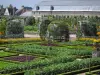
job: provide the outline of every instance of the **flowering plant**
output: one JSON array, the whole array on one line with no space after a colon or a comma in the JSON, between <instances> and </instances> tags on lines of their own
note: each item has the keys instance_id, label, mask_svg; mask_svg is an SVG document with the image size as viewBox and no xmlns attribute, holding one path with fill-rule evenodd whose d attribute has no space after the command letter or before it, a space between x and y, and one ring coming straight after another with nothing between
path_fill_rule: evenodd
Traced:
<instances>
[{"instance_id":1,"label":"flowering plant","mask_svg":"<svg viewBox=\"0 0 100 75\"><path fill-rule=\"evenodd\" d=\"M0 35L3 35L4 33L5 32L0 32Z\"/></svg>"},{"instance_id":2,"label":"flowering plant","mask_svg":"<svg viewBox=\"0 0 100 75\"><path fill-rule=\"evenodd\" d=\"M100 35L100 32L97 32L97 35Z\"/></svg>"}]
</instances>

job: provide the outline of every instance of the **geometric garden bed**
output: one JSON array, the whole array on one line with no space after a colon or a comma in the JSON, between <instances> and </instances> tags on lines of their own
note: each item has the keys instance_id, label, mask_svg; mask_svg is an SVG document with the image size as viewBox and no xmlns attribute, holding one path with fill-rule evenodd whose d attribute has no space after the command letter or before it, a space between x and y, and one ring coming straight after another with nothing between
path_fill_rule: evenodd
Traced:
<instances>
[{"instance_id":1,"label":"geometric garden bed","mask_svg":"<svg viewBox=\"0 0 100 75\"><path fill-rule=\"evenodd\" d=\"M76 70L87 68L86 70L86 73L89 69L88 68L90 62L90 58L91 60L91 65L89 66L95 66L99 65L100 67L100 59L94 58L91 59L91 53L92 53L93 48L91 47L83 46L77 45L79 46L67 46L66 43L60 43L65 46L60 47L56 46L58 47L50 47L53 49L49 49L51 48L47 46L42 45L44 46L37 45L41 42L35 44L33 43L26 43L22 45L18 44L14 45L8 45L8 47L12 47L8 49L10 50L3 50L5 51L1 50L0 53L0 59L1 63L3 62L7 62L2 64L4 64L4 65L8 63L7 68L6 68L3 70L2 71L3 67L1 67L1 74L8 74L6 73L11 74L17 72L21 72L25 71L25 75L31 75L33 74L29 74L27 73L32 73L30 72L40 75L52 75L50 74L54 75L61 74L70 75L66 73L70 72L69 73L73 71L76 71L72 73L77 74ZM22 63L15 63L13 62L24 62ZM39 56L39 59L35 61L34 60L38 58ZM35 62L30 62L30 61L34 61ZM30 70L31 68L33 70L32 71ZM82 60L79 60L80 58ZM34 69L35 69L34 72L33 69ZM79 74L80 72L80 71L78 72ZM81 71L83 72L85 72L85 71ZM30 63L25 63L28 62ZM69 74L72 75L74 74ZM78 60L76 60L77 58ZM97 68L96 69L97 71ZM27 70L29 71L26 71Z\"/></svg>"},{"instance_id":2,"label":"geometric garden bed","mask_svg":"<svg viewBox=\"0 0 100 75\"><path fill-rule=\"evenodd\" d=\"M28 61L28 62L35 59L37 57L29 55L28 55L25 55L21 56L14 56L8 57L4 57L4 60L9 60L13 61L24 62Z\"/></svg>"}]
</instances>

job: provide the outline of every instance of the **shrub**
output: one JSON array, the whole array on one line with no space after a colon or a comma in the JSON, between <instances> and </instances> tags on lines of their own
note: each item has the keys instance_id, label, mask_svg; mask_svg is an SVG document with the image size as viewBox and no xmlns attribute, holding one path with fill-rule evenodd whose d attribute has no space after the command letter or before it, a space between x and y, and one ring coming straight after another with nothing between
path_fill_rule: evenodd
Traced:
<instances>
[{"instance_id":1,"label":"shrub","mask_svg":"<svg viewBox=\"0 0 100 75\"><path fill-rule=\"evenodd\" d=\"M61 41L64 39L65 41L69 41L69 29L67 24L65 23L67 22L61 21L57 22L59 21L55 21L51 23L50 23L48 27L48 30L51 36L53 36L53 39L57 39Z\"/></svg>"},{"instance_id":2,"label":"shrub","mask_svg":"<svg viewBox=\"0 0 100 75\"><path fill-rule=\"evenodd\" d=\"M84 35L85 36L97 36L97 33L96 24L83 22L81 26L82 32Z\"/></svg>"},{"instance_id":3,"label":"shrub","mask_svg":"<svg viewBox=\"0 0 100 75\"><path fill-rule=\"evenodd\" d=\"M7 22L5 18L2 18L0 22L0 37L3 38L5 37L6 25Z\"/></svg>"},{"instance_id":4,"label":"shrub","mask_svg":"<svg viewBox=\"0 0 100 75\"><path fill-rule=\"evenodd\" d=\"M40 25L40 33L39 34L42 40L45 40L47 31L48 25L50 24L50 20L43 20L41 24Z\"/></svg>"},{"instance_id":5,"label":"shrub","mask_svg":"<svg viewBox=\"0 0 100 75\"><path fill-rule=\"evenodd\" d=\"M26 20L26 25L34 25L35 23L35 18L33 17L27 17Z\"/></svg>"},{"instance_id":6,"label":"shrub","mask_svg":"<svg viewBox=\"0 0 100 75\"><path fill-rule=\"evenodd\" d=\"M21 21L16 19L14 20L12 20L8 21L7 27L6 31L7 29L6 33L7 33L6 37L13 38L20 38L24 37L24 28L21 24Z\"/></svg>"}]
</instances>

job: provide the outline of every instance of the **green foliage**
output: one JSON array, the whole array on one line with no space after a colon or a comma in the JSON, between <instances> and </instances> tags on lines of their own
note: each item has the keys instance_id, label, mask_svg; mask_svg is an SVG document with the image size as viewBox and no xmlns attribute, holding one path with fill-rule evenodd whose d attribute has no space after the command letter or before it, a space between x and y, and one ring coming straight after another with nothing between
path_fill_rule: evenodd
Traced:
<instances>
[{"instance_id":1,"label":"green foliage","mask_svg":"<svg viewBox=\"0 0 100 75\"><path fill-rule=\"evenodd\" d=\"M82 32L84 35L85 36L97 36L97 33L96 24L92 23L82 23L81 27L82 31Z\"/></svg>"},{"instance_id":2,"label":"green foliage","mask_svg":"<svg viewBox=\"0 0 100 75\"><path fill-rule=\"evenodd\" d=\"M92 68L92 66L100 65L100 58L90 58L92 59L88 58L90 59L86 59L80 60L81 61L76 60L72 62L63 63L55 64L48 66L44 67L41 69L34 70L34 71L33 74L38 75L56 75L62 73L63 73L67 72L65 73L69 72L82 69L87 68L88 69L89 68L89 64L90 64ZM28 71L32 73L31 71L33 71L33 70ZM31 73L30 75L32 75ZM91 61L90 62L90 60L91 60Z\"/></svg>"},{"instance_id":3,"label":"green foliage","mask_svg":"<svg viewBox=\"0 0 100 75\"><path fill-rule=\"evenodd\" d=\"M33 31L33 28L35 27L31 26L24 26L24 31Z\"/></svg>"},{"instance_id":4,"label":"green foliage","mask_svg":"<svg viewBox=\"0 0 100 75\"><path fill-rule=\"evenodd\" d=\"M31 43L27 43L19 44L10 44L6 46L12 50L8 50L10 51L14 51L18 53L23 53L39 55L41 56L42 54L42 58L44 55L45 57L41 59L41 58L38 57L40 56L35 56L39 58L40 59L35 58L37 59L29 62L26 62L18 64L11 65L6 67L7 68L2 67L0 70L0 73L9 73L21 71L25 70L29 69L27 70L34 69L38 69L39 73L39 75L40 75L40 72L43 68L43 72L42 73L46 72L45 71L44 67L50 69L50 74L51 74L52 71L51 71L52 69L53 67L53 70L56 69L52 72L56 73L54 72L56 71L57 74L58 73L58 69L55 68L56 65L64 64L63 67L66 64L68 66L70 62L70 64L74 63L74 61L76 58L76 54L78 57L78 55L82 56L80 55L91 55L92 51L91 48L86 47L82 46L83 47L77 46L79 47L74 46L70 47L66 46L62 47L52 47L52 50L49 49L48 46L44 46L38 45L37 44L41 44L39 43L36 44L35 42ZM71 68L71 67L75 65L76 68L78 66L74 64L72 65L70 65L70 66L71 70L69 71L74 70L74 68ZM64 70L65 66L64 68L60 66L61 72L65 72L63 71L61 70ZM37 71L34 70L34 73L35 71L37 75ZM46 69L47 73L46 71L47 74L49 71L49 70L47 71ZM49 67L51 66L52 67L52 68L50 68Z\"/></svg>"},{"instance_id":5,"label":"green foliage","mask_svg":"<svg viewBox=\"0 0 100 75\"><path fill-rule=\"evenodd\" d=\"M12 55L16 55L16 54L8 52L5 52L1 51L0 53L0 57L11 56Z\"/></svg>"},{"instance_id":6,"label":"green foliage","mask_svg":"<svg viewBox=\"0 0 100 75\"><path fill-rule=\"evenodd\" d=\"M38 31L38 27L36 26L24 26L24 31Z\"/></svg>"},{"instance_id":7,"label":"green foliage","mask_svg":"<svg viewBox=\"0 0 100 75\"><path fill-rule=\"evenodd\" d=\"M39 34L42 40L45 40L47 31L48 25L50 24L50 20L43 20L41 24L40 25L40 33Z\"/></svg>"},{"instance_id":8,"label":"green foliage","mask_svg":"<svg viewBox=\"0 0 100 75\"><path fill-rule=\"evenodd\" d=\"M11 22L10 20L9 24L10 22L9 27L10 25L9 31L13 32L11 33L14 34L18 34L22 32L22 28L20 28L20 22L12 22L14 21Z\"/></svg>"},{"instance_id":9,"label":"green foliage","mask_svg":"<svg viewBox=\"0 0 100 75\"><path fill-rule=\"evenodd\" d=\"M100 63L98 63L100 59L100 58L95 58L91 59L92 60L90 61L89 62L90 59L85 59L80 61L76 61L67 63L61 63L56 65L56 64L46 67L45 66L39 74L39 70L38 73L35 75L48 75L52 74L55 75L59 73L72 71L81 69L86 68L90 67L89 66L89 64L91 61L91 67L92 66L98 65Z\"/></svg>"},{"instance_id":10,"label":"green foliage","mask_svg":"<svg viewBox=\"0 0 100 75\"><path fill-rule=\"evenodd\" d=\"M60 44L57 42L56 43L58 46L53 46L51 47L52 49L49 48L48 46L41 46L40 44L41 44L41 42L33 42L31 41L31 43L27 43L27 40L25 40L26 43L24 43L23 44L21 43L21 44L19 42L21 42L21 41L18 41L19 40L15 41L16 43L18 43L18 44L10 44L11 45L7 44L7 47L9 47L10 50L8 50L13 52L20 53L20 54L22 53L23 54L25 53L25 54L29 54L29 55L35 55L37 58L34 60L29 62L24 62L19 64L13 64L11 63L11 64L9 64L9 61L7 61L7 63L4 63L4 62L0 62L0 74L3 73L5 74L5 73L13 73L13 72L26 71L27 70L27 72L25 73L25 75L56 75L60 73L63 73L63 72L71 72L71 71L80 70L80 69L88 68L90 63L90 66L100 65L100 58L82 59L81 60L76 60L77 58L80 58L88 55L88 56L91 56L92 55L93 48L92 47L85 46L86 43L88 43L91 44L92 42L88 42L88 41L84 42L82 41L80 42L80 41L75 41L75 42L67 42L65 43L65 42L62 43L61 41ZM71 28L73 29L74 28L74 26L77 26L77 23L79 20L83 20L83 19L86 20L86 19L89 19L90 17L88 17L87 18L83 16L74 17L72 16L70 17L70 16L66 17L65 16L58 16L58 20L54 21L53 20L56 19L55 16L52 17L52 16L50 16L48 17L49 20L45 21L42 22L42 24L40 25L40 29L42 32L40 32L41 33L41 37L43 37L45 39L47 33L47 31L50 31L51 32L50 35L53 35L55 37L57 36L58 37L58 36L65 36L62 33L64 29L66 30L68 28L69 31ZM8 28L10 28L13 27L13 28L16 28L16 30L13 29L9 29L11 31L11 33L14 33L17 32L16 34L18 34L20 32L20 30L17 33L18 27L16 26L16 27L12 26L15 25L15 24L19 26L20 25L20 23L14 22L12 23L12 21L10 21L8 23L9 24L9 27ZM25 26L30 28L27 28L25 30L32 30L33 29L34 30L34 27L31 26ZM92 23L92 21L95 21L96 22L97 19L93 17L93 18L91 18L91 23ZM9 55L8 52L7 53L2 53L1 56L6 56L7 54ZM51 24L49 20L52 20L53 22ZM92 30L92 28L94 28L94 26L88 30ZM14 41L12 41L10 43L14 43ZM90 25L86 28L91 27ZM15 32L12 32L12 31L15 31ZM54 24L56 24L56 26ZM48 26L49 24L50 26ZM70 26L70 28L68 26ZM22 40L21 38L20 40ZM28 70L30 70L29 72ZM13 34L14 37L14 34ZM98 22L99 23L99 21Z\"/></svg>"},{"instance_id":11,"label":"green foliage","mask_svg":"<svg viewBox=\"0 0 100 75\"><path fill-rule=\"evenodd\" d=\"M6 24L7 22L5 18L1 18L3 19L0 19L0 32L5 32L6 30Z\"/></svg>"},{"instance_id":12,"label":"green foliage","mask_svg":"<svg viewBox=\"0 0 100 75\"><path fill-rule=\"evenodd\" d=\"M26 20L26 25L35 25L35 18L33 17L27 17Z\"/></svg>"},{"instance_id":13,"label":"green foliage","mask_svg":"<svg viewBox=\"0 0 100 75\"><path fill-rule=\"evenodd\" d=\"M6 62L2 61L0 61L0 69L5 68L9 66L10 65L15 65L15 63ZM1 71L2 70L0 70L0 71Z\"/></svg>"},{"instance_id":14,"label":"green foliage","mask_svg":"<svg viewBox=\"0 0 100 75\"><path fill-rule=\"evenodd\" d=\"M1 18L0 21L0 38L4 38L5 37L6 27L7 23L6 25L7 22L5 18Z\"/></svg>"},{"instance_id":15,"label":"green foliage","mask_svg":"<svg viewBox=\"0 0 100 75\"><path fill-rule=\"evenodd\" d=\"M53 36L53 39L60 39L60 40L64 39L65 41L69 41L69 31L68 24L65 23L67 22L61 21L55 21L51 23L50 23L48 27L48 30L51 36Z\"/></svg>"},{"instance_id":16,"label":"green foliage","mask_svg":"<svg viewBox=\"0 0 100 75\"><path fill-rule=\"evenodd\" d=\"M23 44L23 45L12 46L11 48L13 48L11 49L19 52L32 53L40 54L45 55L56 55L61 56L59 55L63 56L62 55L68 56L66 55L91 55L92 53L91 49L92 50L94 50L90 47L82 46L71 46L57 47L52 47L52 50L50 50L48 46L44 46L32 44L32 45L27 44ZM33 49L34 49L34 50L33 51Z\"/></svg>"},{"instance_id":17,"label":"green foliage","mask_svg":"<svg viewBox=\"0 0 100 75\"><path fill-rule=\"evenodd\" d=\"M23 29L24 29L22 25L20 20L16 19L14 20L12 20L8 21L7 27L7 31L6 34L7 32L7 37L16 38L17 38L20 37L18 38L24 37L24 34Z\"/></svg>"}]
</instances>

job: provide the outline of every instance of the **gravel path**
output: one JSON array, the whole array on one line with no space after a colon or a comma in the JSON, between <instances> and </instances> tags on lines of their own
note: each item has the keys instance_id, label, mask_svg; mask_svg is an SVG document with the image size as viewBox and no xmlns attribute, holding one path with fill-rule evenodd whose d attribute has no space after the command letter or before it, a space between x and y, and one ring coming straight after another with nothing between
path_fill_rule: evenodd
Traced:
<instances>
[{"instance_id":1,"label":"gravel path","mask_svg":"<svg viewBox=\"0 0 100 75\"><path fill-rule=\"evenodd\" d=\"M34 38L38 38L41 37L37 34L24 34L24 37ZM71 41L75 41L76 39L76 34L70 34L70 39Z\"/></svg>"},{"instance_id":2,"label":"gravel path","mask_svg":"<svg viewBox=\"0 0 100 75\"><path fill-rule=\"evenodd\" d=\"M33 34L35 35L31 34L24 34L24 37L36 38L41 37L37 34Z\"/></svg>"}]
</instances>

